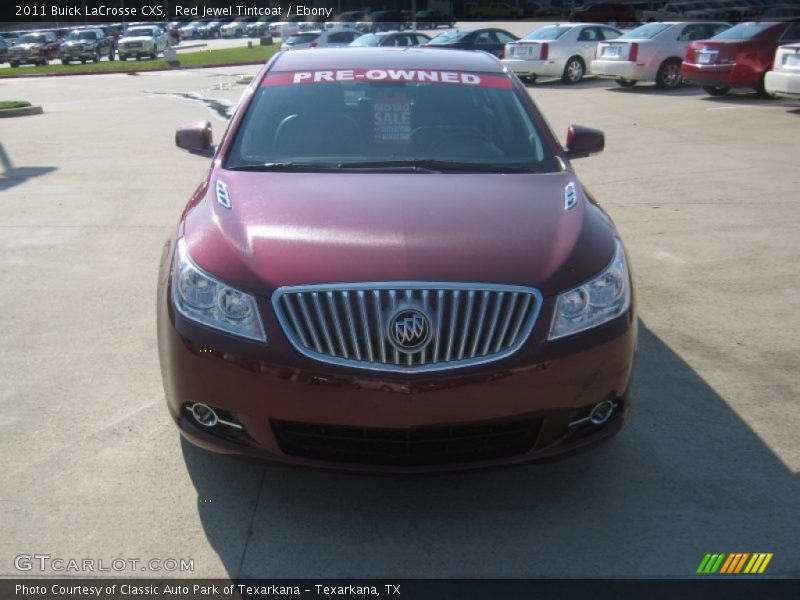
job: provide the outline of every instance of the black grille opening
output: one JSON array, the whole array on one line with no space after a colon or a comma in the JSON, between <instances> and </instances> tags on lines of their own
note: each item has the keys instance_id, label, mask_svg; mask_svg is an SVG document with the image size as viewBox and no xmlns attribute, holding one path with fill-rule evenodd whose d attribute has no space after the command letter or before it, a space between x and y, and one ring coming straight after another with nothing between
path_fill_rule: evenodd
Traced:
<instances>
[{"instance_id":1,"label":"black grille opening","mask_svg":"<svg viewBox=\"0 0 800 600\"><path fill-rule=\"evenodd\" d=\"M272 428L282 453L294 457L354 464L401 466L417 466L460 463L499 459L527 453L533 447L541 426L540 419L521 420L443 427L399 429L369 428L325 425L273 420Z\"/></svg>"}]
</instances>

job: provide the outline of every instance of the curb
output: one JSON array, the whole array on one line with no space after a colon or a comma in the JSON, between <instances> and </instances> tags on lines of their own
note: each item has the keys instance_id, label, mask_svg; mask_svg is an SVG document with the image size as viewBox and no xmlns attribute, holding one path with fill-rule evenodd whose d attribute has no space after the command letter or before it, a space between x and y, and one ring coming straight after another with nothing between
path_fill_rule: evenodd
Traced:
<instances>
[{"instance_id":1,"label":"curb","mask_svg":"<svg viewBox=\"0 0 800 600\"><path fill-rule=\"evenodd\" d=\"M174 68L170 67L162 68L125 69L98 71L67 73L55 72L57 73L45 73L34 75L0 75L0 80L5 79L18 79L23 80L44 77L88 76L116 74L122 74L135 75L140 73L153 72L161 72L177 70L185 70L228 67L259 65L264 65L266 60L251 61L236 63L224 63L182 67Z\"/></svg>"},{"instance_id":2,"label":"curb","mask_svg":"<svg viewBox=\"0 0 800 600\"><path fill-rule=\"evenodd\" d=\"M0 118L6 118L42 114L44 109L40 106L28 106L26 107L4 109L0 109Z\"/></svg>"},{"instance_id":3,"label":"curb","mask_svg":"<svg viewBox=\"0 0 800 600\"><path fill-rule=\"evenodd\" d=\"M190 49L202 48L208 46L208 44L204 42L198 42L198 43L182 45L174 46L170 47L177 52Z\"/></svg>"}]
</instances>

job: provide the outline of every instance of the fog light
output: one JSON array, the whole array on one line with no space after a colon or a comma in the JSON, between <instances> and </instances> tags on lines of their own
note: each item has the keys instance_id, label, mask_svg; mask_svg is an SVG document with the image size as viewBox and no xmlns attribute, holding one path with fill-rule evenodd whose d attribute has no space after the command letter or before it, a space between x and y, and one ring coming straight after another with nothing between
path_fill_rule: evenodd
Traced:
<instances>
[{"instance_id":1,"label":"fog light","mask_svg":"<svg viewBox=\"0 0 800 600\"><path fill-rule=\"evenodd\" d=\"M611 400L605 400L593 406L587 416L586 408L581 411L584 416L569 423L569 427L574 427L589 423L599 426L607 422L612 416L614 411L617 407L617 403Z\"/></svg>"},{"instance_id":2,"label":"fog light","mask_svg":"<svg viewBox=\"0 0 800 600\"><path fill-rule=\"evenodd\" d=\"M610 417L615 407L614 403L608 400L606 400L596 405L592 410L589 416L590 421L596 425L604 424Z\"/></svg>"},{"instance_id":3,"label":"fog light","mask_svg":"<svg viewBox=\"0 0 800 600\"><path fill-rule=\"evenodd\" d=\"M193 416L197 422L205 427L209 427L210 428L216 426L218 422L218 417L216 413L213 409L206 405L198 403L195 403L190 410Z\"/></svg>"}]
</instances>

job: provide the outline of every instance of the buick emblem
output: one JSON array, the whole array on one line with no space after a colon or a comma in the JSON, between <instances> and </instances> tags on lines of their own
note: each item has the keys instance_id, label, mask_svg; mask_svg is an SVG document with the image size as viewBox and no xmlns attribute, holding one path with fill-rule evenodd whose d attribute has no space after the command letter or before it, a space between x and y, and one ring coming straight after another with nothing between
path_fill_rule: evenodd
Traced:
<instances>
[{"instance_id":1,"label":"buick emblem","mask_svg":"<svg viewBox=\"0 0 800 600\"><path fill-rule=\"evenodd\" d=\"M429 317L421 311L413 308L403 308L394 314L388 321L388 328L387 335L390 342L397 350L408 354L420 351L430 342L432 331L431 323Z\"/></svg>"}]
</instances>

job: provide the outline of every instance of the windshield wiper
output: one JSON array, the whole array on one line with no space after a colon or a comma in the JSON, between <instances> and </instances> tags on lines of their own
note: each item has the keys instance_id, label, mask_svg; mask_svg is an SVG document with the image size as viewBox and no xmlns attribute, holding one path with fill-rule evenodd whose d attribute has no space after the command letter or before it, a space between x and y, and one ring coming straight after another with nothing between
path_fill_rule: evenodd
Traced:
<instances>
[{"instance_id":1,"label":"windshield wiper","mask_svg":"<svg viewBox=\"0 0 800 600\"><path fill-rule=\"evenodd\" d=\"M269 162L258 164L248 164L227 166L226 169L230 170L239 171L269 172L271 171L296 172L300 171L305 172L322 171L337 170L338 164L318 163L284 162Z\"/></svg>"},{"instance_id":2,"label":"windshield wiper","mask_svg":"<svg viewBox=\"0 0 800 600\"><path fill-rule=\"evenodd\" d=\"M234 165L226 167L228 170L262 172L305 172L346 170L347 171L364 171L430 173L462 172L469 173L531 173L535 171L529 167L515 165L454 161L431 159L410 159L406 160L359 161L332 163L272 162L257 164Z\"/></svg>"},{"instance_id":3,"label":"windshield wiper","mask_svg":"<svg viewBox=\"0 0 800 600\"><path fill-rule=\"evenodd\" d=\"M409 169L415 172L435 173L452 172L497 173L529 173L534 171L529 167L514 165L455 161L432 159L410 159L404 160L371 161L359 162L349 162L339 163L339 167L345 169L374 169L378 170L395 169Z\"/></svg>"}]
</instances>

